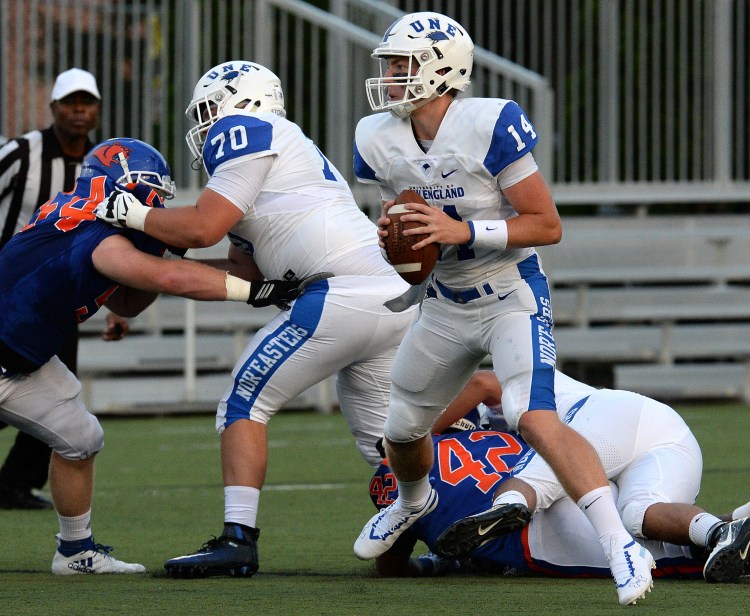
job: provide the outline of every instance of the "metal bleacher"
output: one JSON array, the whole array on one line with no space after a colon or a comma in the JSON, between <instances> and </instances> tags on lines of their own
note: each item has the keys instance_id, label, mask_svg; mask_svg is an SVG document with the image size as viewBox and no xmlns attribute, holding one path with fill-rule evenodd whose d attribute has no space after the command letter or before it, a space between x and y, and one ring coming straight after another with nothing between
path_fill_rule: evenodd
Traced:
<instances>
[{"instance_id":1,"label":"metal bleacher","mask_svg":"<svg viewBox=\"0 0 750 616\"><path fill-rule=\"evenodd\" d=\"M551 284L559 367L565 369L582 367L603 369L610 372L609 386L633 390L667 400L704 399L750 400L750 220L746 216L588 217L564 217L562 243L539 249ZM106 311L102 311L83 325L79 354L79 371L86 403L98 414L212 411L231 381L231 369L250 336L276 315L276 308L254 309L238 302L196 302L162 295L150 308L131 322L131 333L121 342L103 342L98 336L103 329ZM296 398L289 406L328 412L336 407L335 382L333 377ZM217 256L222 246L196 252L196 256Z\"/></svg>"},{"instance_id":2,"label":"metal bleacher","mask_svg":"<svg viewBox=\"0 0 750 616\"><path fill-rule=\"evenodd\" d=\"M562 243L539 249L551 284L559 365L604 365L612 368L612 386L667 399L720 398L750 400L750 309L750 223L745 216L688 216L565 218Z\"/></svg>"},{"instance_id":3,"label":"metal bleacher","mask_svg":"<svg viewBox=\"0 0 750 616\"><path fill-rule=\"evenodd\" d=\"M325 3L296 0L225 0L217 12L199 0L115 0L95 6L85 0L35 2L46 17L26 22L27 1L0 2L0 45L8 59L0 70L0 131L11 136L40 125L47 108L39 92L58 70L74 64L94 71L107 92L97 140L119 134L136 134L165 152L180 183L179 198L203 185L182 142L187 122L181 112L200 73L227 58L250 58L272 68L283 80L288 112L349 180L362 209L379 207L378 190L352 181L351 153L354 125L368 110L362 85L374 68L370 53L385 29L402 11L433 10L458 14L477 44L471 96L513 97L529 115L541 136L535 154L564 217L562 243L540 249L551 284L560 365L607 372L610 385L668 399L717 398L750 400L750 217L717 215L730 204L750 204L750 150L748 137L747 2L738 0L716 2L572 0L568 2L445 2L441 0L337 0ZM230 381L229 370L248 338L273 315L231 303L203 303L164 297L131 323L132 334L116 344L97 340L105 319L101 313L83 325L79 361L85 399L96 413L212 410ZM328 411L336 404L331 379L292 403ZM624 215L567 216L579 207L621 211ZM649 216L649 208L661 204L686 208L675 216ZM123 80L119 64L106 60L115 56L135 69ZM229 25L243 36L215 36ZM91 24L113 22L119 27L100 30ZM336 58L336 71L325 70L326 58ZM554 23L554 45L550 45L549 26ZM716 213L692 216L694 209Z\"/></svg>"}]
</instances>

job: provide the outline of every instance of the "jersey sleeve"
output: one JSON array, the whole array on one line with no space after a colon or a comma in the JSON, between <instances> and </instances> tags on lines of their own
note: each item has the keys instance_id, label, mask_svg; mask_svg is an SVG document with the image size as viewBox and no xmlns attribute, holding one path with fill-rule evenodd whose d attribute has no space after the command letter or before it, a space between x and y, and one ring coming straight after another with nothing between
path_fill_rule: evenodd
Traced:
<instances>
[{"instance_id":1,"label":"jersey sleeve","mask_svg":"<svg viewBox=\"0 0 750 616\"><path fill-rule=\"evenodd\" d=\"M532 151L538 141L537 135L532 125L519 105L513 101L509 101L502 108L495 123L489 148L482 163L492 176L496 176L509 165Z\"/></svg>"},{"instance_id":2,"label":"jersey sleeve","mask_svg":"<svg viewBox=\"0 0 750 616\"><path fill-rule=\"evenodd\" d=\"M380 183L373 168L366 162L359 150L356 139L353 146L354 151L353 166L355 175L360 182L365 183Z\"/></svg>"},{"instance_id":3,"label":"jersey sleeve","mask_svg":"<svg viewBox=\"0 0 750 616\"><path fill-rule=\"evenodd\" d=\"M237 115L222 118L212 125L207 136L202 153L205 167L209 175L213 175L218 166L229 161L250 155L259 156L274 154L272 147L273 131L273 124L260 117Z\"/></svg>"},{"instance_id":4,"label":"jersey sleeve","mask_svg":"<svg viewBox=\"0 0 750 616\"><path fill-rule=\"evenodd\" d=\"M264 156L260 158L248 157L237 159L221 164L207 182L206 187L219 194L235 205L243 214L249 211L261 192L272 167L274 160L272 156Z\"/></svg>"}]
</instances>

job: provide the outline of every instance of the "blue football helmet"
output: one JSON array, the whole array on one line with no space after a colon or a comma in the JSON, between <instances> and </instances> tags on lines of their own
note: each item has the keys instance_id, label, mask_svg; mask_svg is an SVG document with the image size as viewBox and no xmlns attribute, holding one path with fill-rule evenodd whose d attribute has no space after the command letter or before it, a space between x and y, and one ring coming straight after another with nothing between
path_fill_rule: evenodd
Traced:
<instances>
[{"instance_id":1,"label":"blue football helmet","mask_svg":"<svg viewBox=\"0 0 750 616\"><path fill-rule=\"evenodd\" d=\"M170 199L175 196L175 184L171 178L171 171L164 157L153 147L142 141L129 138L113 138L100 143L93 147L83 159L81 173L81 177L106 176L118 183L126 186L130 184L141 184L155 189L161 198Z\"/></svg>"}]
</instances>

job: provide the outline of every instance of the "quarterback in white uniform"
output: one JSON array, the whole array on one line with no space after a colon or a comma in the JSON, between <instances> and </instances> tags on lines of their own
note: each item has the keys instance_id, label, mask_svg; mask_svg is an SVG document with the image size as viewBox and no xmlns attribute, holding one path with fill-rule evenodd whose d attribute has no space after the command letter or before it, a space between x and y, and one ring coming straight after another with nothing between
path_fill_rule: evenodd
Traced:
<instances>
[{"instance_id":1,"label":"quarterback in white uniform","mask_svg":"<svg viewBox=\"0 0 750 616\"><path fill-rule=\"evenodd\" d=\"M233 370L234 380L217 407L217 430L221 435L222 465L225 488L225 522L223 534L195 553L169 560L164 567L174 576L251 575L258 569L256 518L267 465L267 422L281 407L307 389L336 372L339 404L365 461L375 466L381 460L374 443L382 436L390 388L390 370L399 343L413 321L416 307L399 314L386 308L383 302L401 296L409 287L384 259L378 246L377 229L356 204L350 189L340 173L297 125L285 119L283 95L279 79L270 70L249 61L229 61L211 69L199 80L186 114L196 125L187 134L188 145L211 177L194 207L174 208L157 217L135 205L114 218L181 248L213 245L228 233L232 244L226 268L232 273L239 264L257 269L258 277L286 281L301 280L323 271L333 275L307 286L303 294L251 338Z\"/></svg>"},{"instance_id":2,"label":"quarterback in white uniform","mask_svg":"<svg viewBox=\"0 0 750 616\"><path fill-rule=\"evenodd\" d=\"M491 354L495 373L504 386L502 403L509 422L547 460L593 525L612 568L621 604L633 603L651 589L652 555L633 553L633 539L621 523L602 466L590 444L560 420L555 412L554 376L556 359L549 285L534 247L560 242L561 224L554 201L531 153L539 138L527 115L515 102L502 99L456 99L468 87L473 63L473 42L460 24L441 14L428 12L406 15L390 26L372 56L381 61L381 77L367 80L368 97L374 111L390 111L361 119L355 134L354 168L359 180L379 185L385 203L378 236L386 236L387 209L400 191L411 188L430 204L406 204L414 212L401 219L421 221L425 226L404 233L421 236L414 249L433 242L441 244L441 255L429 281L420 315L403 342L394 363L392 389L384 440L391 467L401 487L398 500L370 520L354 544L358 558L374 558L388 549L409 525L435 508L438 497L428 481L433 455L429 431L439 413L455 397L486 355ZM498 526L510 529L525 524L530 514L520 494L511 494L494 513ZM526 512L518 517L517 498Z\"/></svg>"}]
</instances>

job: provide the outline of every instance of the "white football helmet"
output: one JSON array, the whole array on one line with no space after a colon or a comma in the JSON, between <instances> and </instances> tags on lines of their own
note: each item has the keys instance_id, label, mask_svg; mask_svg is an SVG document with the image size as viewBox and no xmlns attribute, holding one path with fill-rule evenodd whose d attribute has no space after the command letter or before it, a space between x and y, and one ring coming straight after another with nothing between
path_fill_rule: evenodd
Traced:
<instances>
[{"instance_id":1,"label":"white football helmet","mask_svg":"<svg viewBox=\"0 0 750 616\"><path fill-rule=\"evenodd\" d=\"M431 12L419 12L403 16L391 25L385 33L382 42L374 49L372 57L380 60L380 77L367 79L366 84L368 100L373 111L388 110L397 117L406 117L415 109L451 90L465 91L469 85L473 62L473 41L463 27L454 20L442 14ZM386 60L391 57L404 57L409 59L409 73L386 76L387 67ZM392 94L394 86L403 87L403 95L396 99L390 99L389 86Z\"/></svg>"},{"instance_id":2,"label":"white football helmet","mask_svg":"<svg viewBox=\"0 0 750 616\"><path fill-rule=\"evenodd\" d=\"M211 125L224 116L257 112L270 112L285 117L284 98L280 80L273 72L258 64L247 61L229 61L216 66L211 69L200 78L195 87L192 99L185 113L190 120L197 124L186 133L186 140L190 150L196 158L200 158L206 136Z\"/></svg>"}]
</instances>

